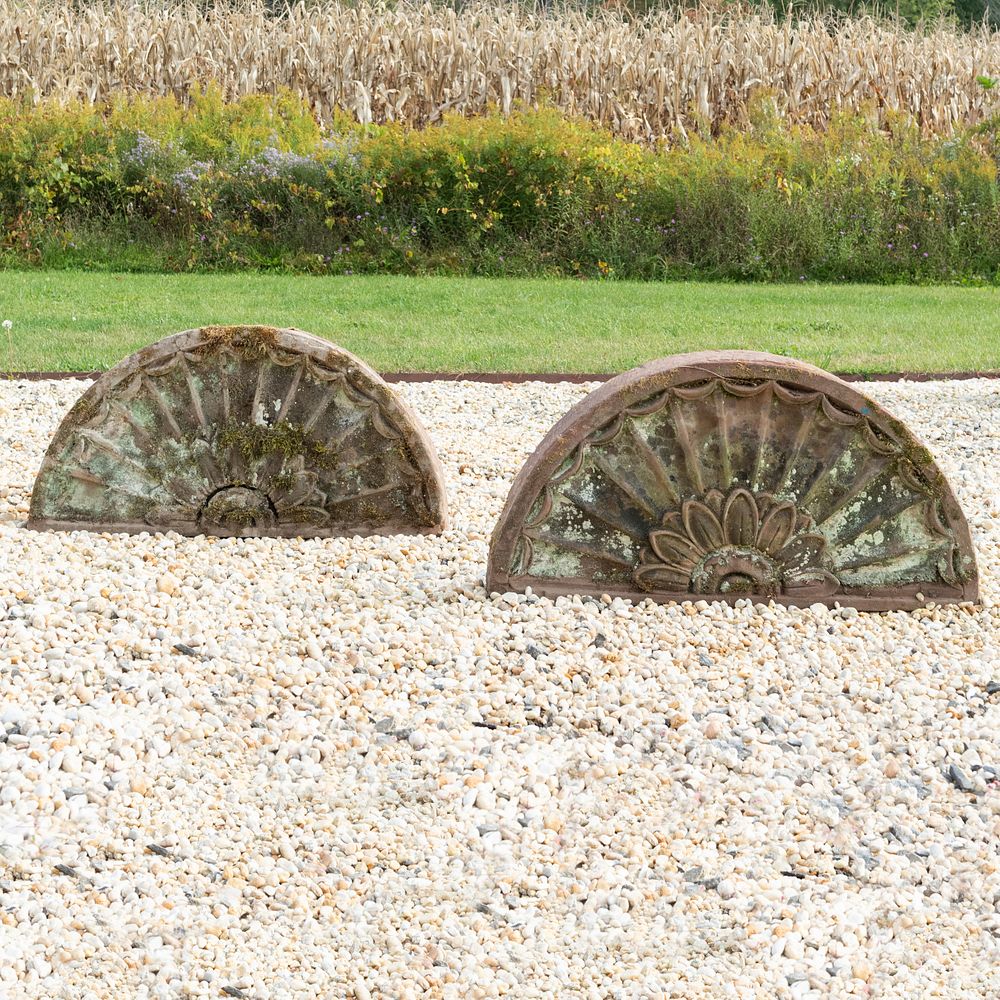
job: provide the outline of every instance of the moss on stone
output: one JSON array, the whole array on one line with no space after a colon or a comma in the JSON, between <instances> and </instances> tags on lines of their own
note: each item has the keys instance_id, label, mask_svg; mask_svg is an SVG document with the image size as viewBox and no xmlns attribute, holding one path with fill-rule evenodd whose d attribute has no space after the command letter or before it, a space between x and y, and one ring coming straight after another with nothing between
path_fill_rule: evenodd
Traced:
<instances>
[{"instance_id":1,"label":"moss on stone","mask_svg":"<svg viewBox=\"0 0 1000 1000\"><path fill-rule=\"evenodd\" d=\"M321 442L309 437L301 425L286 420L273 425L263 425L252 423L230 423L220 430L217 439L219 448L236 448L247 465L251 466L273 455L280 454L286 459L301 455L310 464L326 469L333 468L336 462L336 454L333 450ZM286 485L291 486L294 476Z\"/></svg>"},{"instance_id":2,"label":"moss on stone","mask_svg":"<svg viewBox=\"0 0 1000 1000\"><path fill-rule=\"evenodd\" d=\"M268 351L276 346L278 330L274 327L255 325L238 325L220 326L214 325L201 328L201 332L210 343L217 346L223 346L236 351L246 360L259 360L267 356Z\"/></svg>"},{"instance_id":3,"label":"moss on stone","mask_svg":"<svg viewBox=\"0 0 1000 1000\"><path fill-rule=\"evenodd\" d=\"M294 473L286 470L273 477L271 481L271 488L279 492L286 492L291 490L295 483L296 477Z\"/></svg>"}]
</instances>

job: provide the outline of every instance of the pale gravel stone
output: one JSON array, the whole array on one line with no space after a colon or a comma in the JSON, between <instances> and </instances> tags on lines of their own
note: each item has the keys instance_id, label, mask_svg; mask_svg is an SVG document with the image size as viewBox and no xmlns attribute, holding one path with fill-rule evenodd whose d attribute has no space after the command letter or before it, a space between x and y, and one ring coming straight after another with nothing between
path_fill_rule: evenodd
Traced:
<instances>
[{"instance_id":1,"label":"pale gravel stone","mask_svg":"<svg viewBox=\"0 0 1000 1000\"><path fill-rule=\"evenodd\" d=\"M401 388L436 440L446 471L454 524L440 537L293 541L32 533L23 528L33 478L48 438L83 384L0 382L0 927L0 999L217 998L225 988L262 1000L326 997L754 997L978 998L1000 995L1000 824L998 650L1000 583L1000 382L981 381L866 386L930 445L968 513L982 573L983 607L872 615L833 610L559 600L484 593L487 541L514 474L543 434L588 387L430 382ZM952 767L976 785L977 795L954 787Z\"/></svg>"}]
</instances>

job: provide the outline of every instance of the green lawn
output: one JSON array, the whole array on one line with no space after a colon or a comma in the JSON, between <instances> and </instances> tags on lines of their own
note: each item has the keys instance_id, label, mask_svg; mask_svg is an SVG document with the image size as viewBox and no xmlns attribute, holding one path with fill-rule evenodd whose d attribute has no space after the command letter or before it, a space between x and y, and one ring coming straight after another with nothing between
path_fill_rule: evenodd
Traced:
<instances>
[{"instance_id":1,"label":"green lawn","mask_svg":"<svg viewBox=\"0 0 1000 1000\"><path fill-rule=\"evenodd\" d=\"M695 283L635 283L446 278L289 276L265 274L115 274L66 271L9 272L0 272L0 319L13 322L9 333L0 332L0 370L88 370L106 368L130 352L169 333L205 324L255 323L297 327L333 339L380 370L608 372L627 369L650 358L699 349L744 348L791 355L831 370L846 372L1000 370L1000 291L993 289L895 286L753 285Z\"/></svg>"}]
</instances>

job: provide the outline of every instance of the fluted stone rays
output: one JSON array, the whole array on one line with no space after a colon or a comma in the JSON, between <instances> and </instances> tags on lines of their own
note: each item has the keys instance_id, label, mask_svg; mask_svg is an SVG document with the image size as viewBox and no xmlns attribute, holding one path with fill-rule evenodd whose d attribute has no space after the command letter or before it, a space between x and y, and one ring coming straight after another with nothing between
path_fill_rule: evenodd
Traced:
<instances>
[{"instance_id":1,"label":"fluted stone rays","mask_svg":"<svg viewBox=\"0 0 1000 1000\"><path fill-rule=\"evenodd\" d=\"M199 328L171 336L132 355L98 379L65 417L50 445L33 489L29 527L121 531L173 530L188 535L261 536L321 536L437 532L444 526L446 514L443 481L436 453L416 417L374 371L347 352L302 331L253 326Z\"/></svg>"},{"instance_id":2,"label":"fluted stone rays","mask_svg":"<svg viewBox=\"0 0 1000 1000\"><path fill-rule=\"evenodd\" d=\"M752 598L793 604L842 603L865 609L913 608L926 603L975 600L978 592L975 560L967 525L954 495L928 452L899 421L842 381L818 369L784 358L747 352L712 352L666 358L617 377L588 396L553 428L516 478L492 539L486 585L493 591L532 589L541 595L608 594L660 600Z\"/></svg>"}]
</instances>

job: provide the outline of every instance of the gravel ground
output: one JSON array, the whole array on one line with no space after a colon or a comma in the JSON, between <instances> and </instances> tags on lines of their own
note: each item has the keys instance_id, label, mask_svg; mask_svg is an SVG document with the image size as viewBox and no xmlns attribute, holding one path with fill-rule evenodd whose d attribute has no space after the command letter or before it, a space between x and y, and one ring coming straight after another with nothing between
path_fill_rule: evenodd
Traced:
<instances>
[{"instance_id":1,"label":"gravel ground","mask_svg":"<svg viewBox=\"0 0 1000 1000\"><path fill-rule=\"evenodd\" d=\"M985 606L878 615L754 606L660 606L488 596L482 588L488 538L514 473L551 423L587 391L579 385L432 383L402 387L438 444L448 479L453 527L440 538L297 541L29 533L24 527L31 483L47 440L82 384L0 382L0 784L0 998L489 998L493 997L992 998L1000 995L1000 758L1000 382L867 386L931 445L966 509L979 555Z\"/></svg>"}]
</instances>

